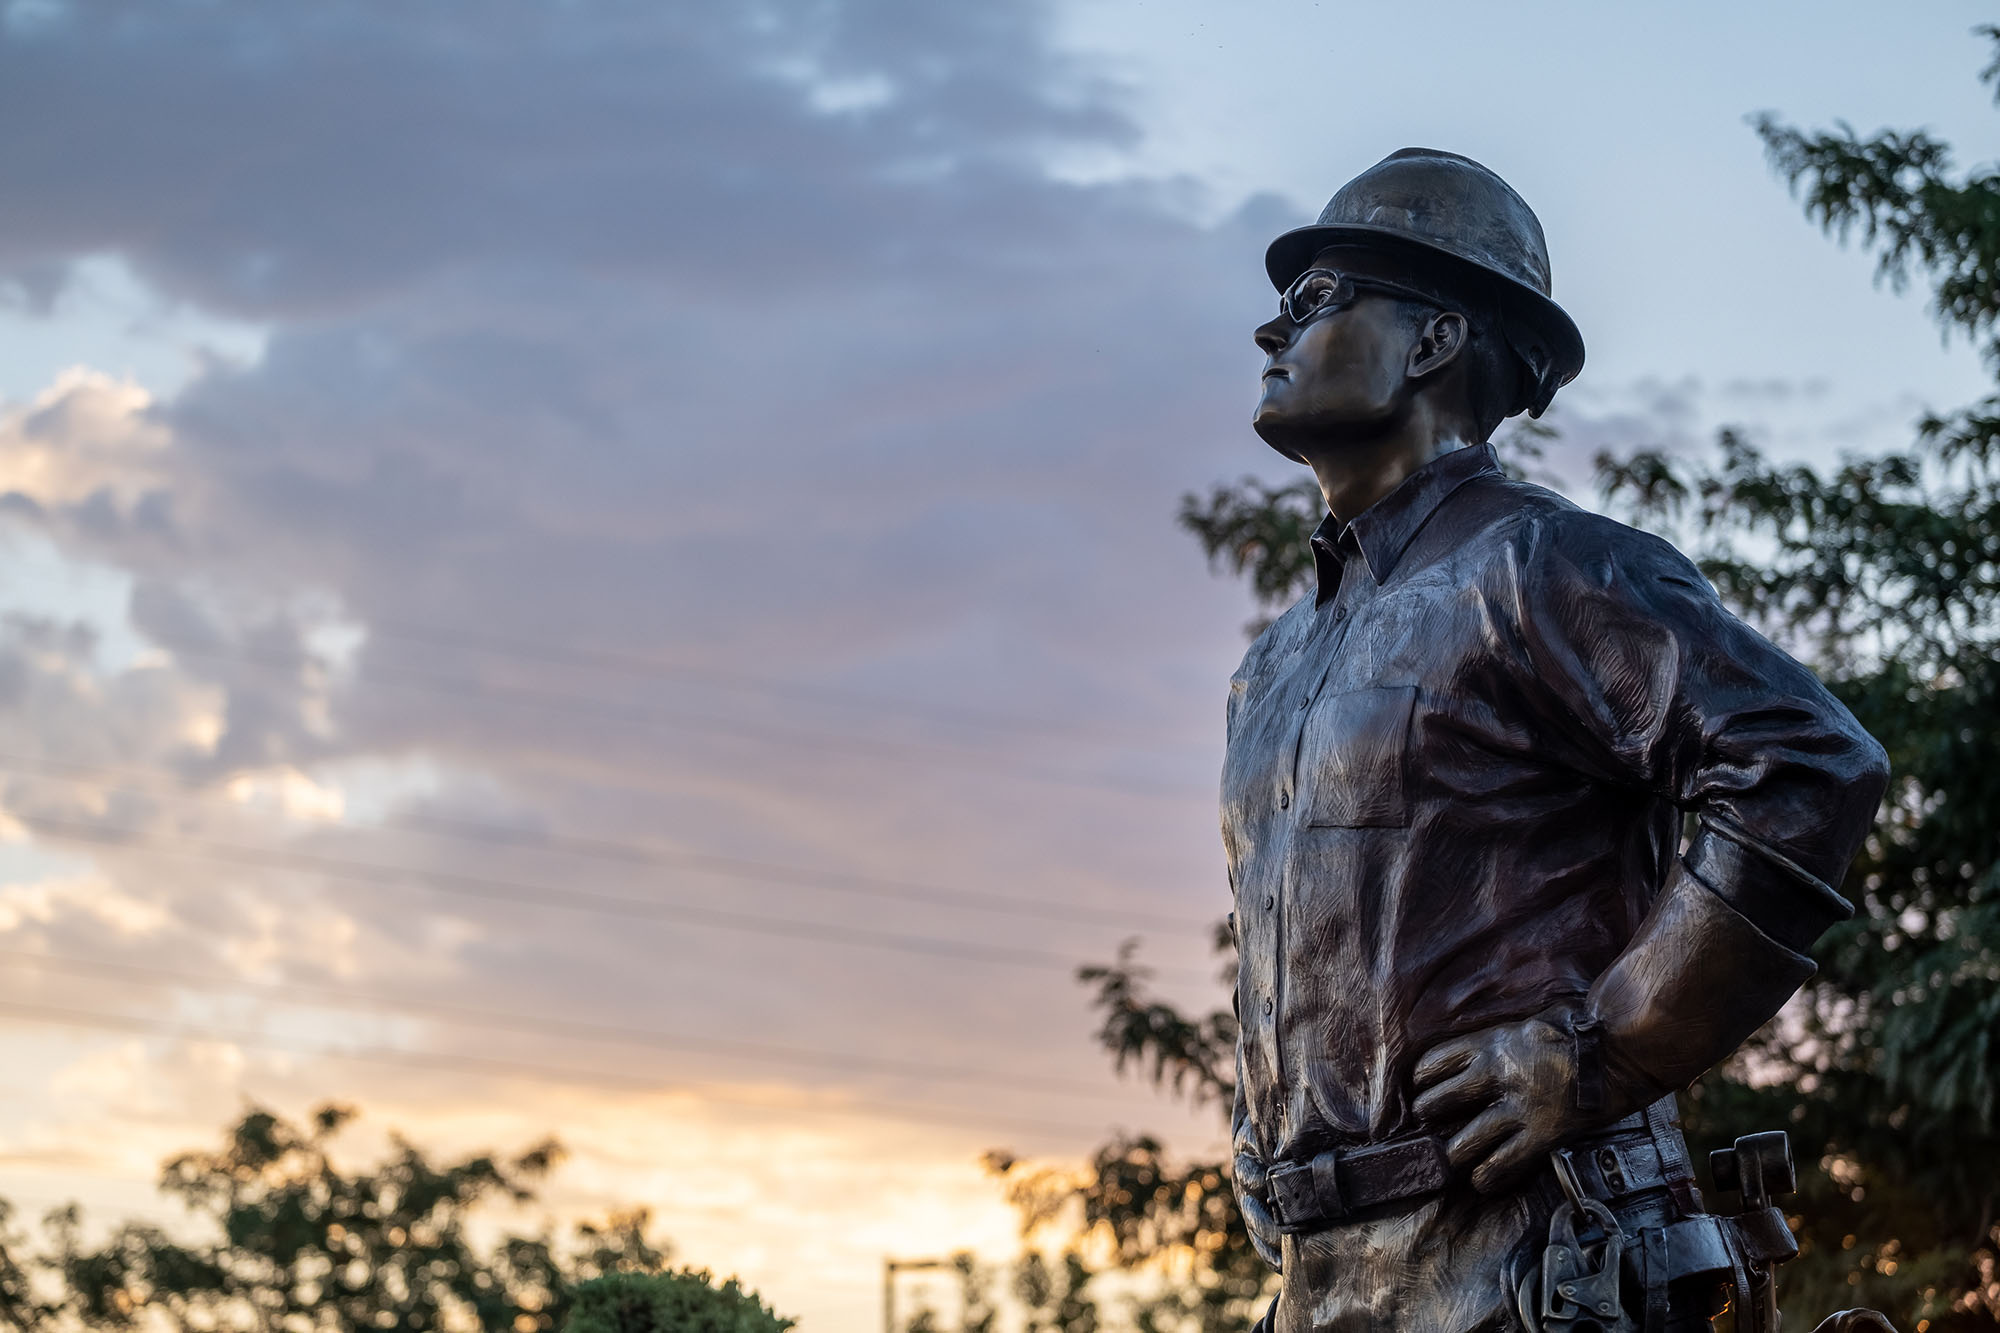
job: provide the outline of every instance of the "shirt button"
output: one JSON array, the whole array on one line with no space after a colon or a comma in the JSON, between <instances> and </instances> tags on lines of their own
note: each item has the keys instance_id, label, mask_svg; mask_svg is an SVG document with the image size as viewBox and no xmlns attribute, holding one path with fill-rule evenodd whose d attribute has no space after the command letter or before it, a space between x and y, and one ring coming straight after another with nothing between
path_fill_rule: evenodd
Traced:
<instances>
[{"instance_id":1,"label":"shirt button","mask_svg":"<svg viewBox=\"0 0 2000 1333\"><path fill-rule=\"evenodd\" d=\"M1267 996L1264 1002L1264 1014L1269 1015L1274 1014L1274 1000Z\"/></svg>"},{"instance_id":2,"label":"shirt button","mask_svg":"<svg viewBox=\"0 0 2000 1333\"><path fill-rule=\"evenodd\" d=\"M1264 901L1264 906L1266 910L1274 909L1276 900L1274 895L1267 895Z\"/></svg>"},{"instance_id":3,"label":"shirt button","mask_svg":"<svg viewBox=\"0 0 2000 1333\"><path fill-rule=\"evenodd\" d=\"M1298 711L1303 711L1307 710L1311 701L1311 696L1306 696L1301 698L1297 706Z\"/></svg>"},{"instance_id":4,"label":"shirt button","mask_svg":"<svg viewBox=\"0 0 2000 1333\"><path fill-rule=\"evenodd\" d=\"M1281 809L1288 809L1291 802L1291 796L1289 792L1282 792L1279 799L1279 804Z\"/></svg>"},{"instance_id":5,"label":"shirt button","mask_svg":"<svg viewBox=\"0 0 2000 1333\"><path fill-rule=\"evenodd\" d=\"M1337 622L1344 619L1347 613L1346 609L1336 607L1333 618Z\"/></svg>"}]
</instances>

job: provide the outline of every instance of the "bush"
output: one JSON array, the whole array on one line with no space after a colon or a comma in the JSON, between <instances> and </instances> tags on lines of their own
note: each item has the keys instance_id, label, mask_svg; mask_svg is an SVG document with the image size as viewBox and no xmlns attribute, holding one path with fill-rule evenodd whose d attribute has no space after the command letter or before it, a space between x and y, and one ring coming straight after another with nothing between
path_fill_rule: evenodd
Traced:
<instances>
[{"instance_id":1,"label":"bush","mask_svg":"<svg viewBox=\"0 0 2000 1333\"><path fill-rule=\"evenodd\" d=\"M777 1316L756 1294L743 1288L733 1277L718 1288L707 1270L690 1269L660 1274L616 1273L577 1285L563 1333L783 1333L797 1321Z\"/></svg>"}]
</instances>

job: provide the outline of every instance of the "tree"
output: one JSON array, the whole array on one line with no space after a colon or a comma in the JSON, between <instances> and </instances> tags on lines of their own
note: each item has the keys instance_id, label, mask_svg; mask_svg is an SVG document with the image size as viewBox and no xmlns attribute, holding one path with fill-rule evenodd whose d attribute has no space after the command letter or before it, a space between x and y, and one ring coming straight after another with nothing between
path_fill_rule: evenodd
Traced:
<instances>
[{"instance_id":1,"label":"tree","mask_svg":"<svg viewBox=\"0 0 2000 1333\"><path fill-rule=\"evenodd\" d=\"M328 1158L328 1142L355 1113L332 1104L316 1110L303 1129L265 1110L251 1110L227 1132L219 1150L184 1153L165 1164L160 1189L184 1202L207 1234L184 1243L154 1225L126 1222L96 1248L83 1244L80 1212L73 1206L51 1213L39 1253L6 1224L8 1213L0 1203L0 1324L22 1329L122 1329L142 1323L191 1330L425 1331L472 1326L501 1333L533 1333L562 1326L581 1285L611 1275L658 1275L667 1254L647 1237L649 1215L636 1209L577 1226L566 1245L540 1235L505 1234L488 1247L473 1243L467 1225L483 1206L532 1203L535 1183L560 1160L560 1146L547 1140L505 1162L485 1154L440 1164L398 1137L390 1158L368 1170L345 1172ZM733 1333L756 1326L722 1323L713 1327Z\"/></svg>"},{"instance_id":2,"label":"tree","mask_svg":"<svg viewBox=\"0 0 2000 1333\"><path fill-rule=\"evenodd\" d=\"M619 1272L587 1281L576 1287L563 1333L783 1333L797 1322L777 1315L733 1278L718 1288L707 1271L690 1269L668 1273Z\"/></svg>"},{"instance_id":3,"label":"tree","mask_svg":"<svg viewBox=\"0 0 2000 1333\"><path fill-rule=\"evenodd\" d=\"M1817 949L1821 970L1794 1008L1684 1098L1697 1153L1741 1133L1782 1124L1806 1156L1793 1219L1803 1250L1782 1280L1793 1319L1807 1319L1841 1305L1869 1304L1926 1333L2000 1329L2000 763L2000 419L1999 391L1964 409L1924 417L1908 450L1822 469L1771 464L1737 431L1724 431L1714 462L1689 462L1654 452L1597 460L1601 487L1639 522L1684 530L1707 574L1737 610L1805 657L1889 750L1896 777L1875 829L1844 888L1859 910ZM1955 176L1948 146L1924 132L1806 133L1764 116L1754 121L1775 169L1801 194L1807 215L1833 236L1874 248L1882 282L1928 281L1940 325L1975 340L2000 380L2000 174L1988 168ZM1184 500L1181 518L1216 561L1247 578L1262 604L1275 609L1305 588L1312 567L1305 541L1320 513L1309 485L1272 489L1252 482ZM1140 1050L1200 1078L1200 1024L1139 1004L1098 977L1109 1045L1125 1059ZM2000 97L2000 27L1987 28L1996 56L1982 75Z\"/></svg>"},{"instance_id":4,"label":"tree","mask_svg":"<svg viewBox=\"0 0 2000 1333\"><path fill-rule=\"evenodd\" d=\"M1273 1276L1257 1256L1235 1205L1227 1162L1177 1162L1150 1136L1136 1135L1108 1141L1078 1170L1027 1167L1006 1152L988 1154L988 1166L1003 1182L1029 1241L1055 1233L1065 1239L1066 1284L1046 1283L1036 1276L1052 1269L1032 1251L1017 1265L1016 1289L1029 1308L1034 1328L1095 1333L1101 1320L1095 1305L1076 1298L1093 1273L1114 1270L1150 1278L1151 1288L1132 1297L1131 1321L1143 1333L1241 1333L1262 1313L1276 1287ZM1215 1109L1225 1121L1231 1106L1236 1019L1226 1008L1192 1019L1148 992L1149 971L1137 960L1135 943L1128 941L1112 964L1082 968L1079 979L1094 988L1093 1006L1101 1017L1098 1038L1121 1073L1135 1067L1160 1090ZM1230 959L1224 973L1234 977L1233 944L1226 926L1216 928L1214 947Z\"/></svg>"}]
</instances>

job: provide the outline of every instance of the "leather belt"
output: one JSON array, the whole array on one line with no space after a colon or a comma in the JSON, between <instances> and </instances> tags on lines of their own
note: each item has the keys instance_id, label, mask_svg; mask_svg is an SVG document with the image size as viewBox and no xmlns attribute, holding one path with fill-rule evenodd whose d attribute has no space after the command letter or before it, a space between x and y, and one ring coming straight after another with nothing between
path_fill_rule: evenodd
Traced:
<instances>
[{"instance_id":1,"label":"leather belt","mask_svg":"<svg viewBox=\"0 0 2000 1333\"><path fill-rule=\"evenodd\" d=\"M1443 1139L1426 1134L1376 1145L1326 1150L1305 1161L1282 1162L1269 1168L1269 1208L1281 1232L1292 1234L1319 1229L1371 1208L1440 1192L1451 1178ZM1670 1187L1677 1176L1676 1163L1666 1160L1642 1110L1604 1127L1561 1153L1588 1195L1612 1203L1642 1192Z\"/></svg>"},{"instance_id":2,"label":"leather belt","mask_svg":"<svg viewBox=\"0 0 2000 1333\"><path fill-rule=\"evenodd\" d=\"M1282 1162L1268 1170L1269 1207L1280 1231L1291 1235L1318 1229L1370 1208L1438 1192L1448 1183L1449 1173L1443 1140L1433 1136L1419 1136L1382 1144L1324 1151L1306 1161Z\"/></svg>"}]
</instances>

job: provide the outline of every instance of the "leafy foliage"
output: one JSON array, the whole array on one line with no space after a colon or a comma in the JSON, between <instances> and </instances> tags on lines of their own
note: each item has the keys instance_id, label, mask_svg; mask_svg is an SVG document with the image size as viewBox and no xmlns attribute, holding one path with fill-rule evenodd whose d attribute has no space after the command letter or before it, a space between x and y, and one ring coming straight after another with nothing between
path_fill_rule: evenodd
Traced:
<instances>
[{"instance_id":1,"label":"leafy foliage","mask_svg":"<svg viewBox=\"0 0 2000 1333\"><path fill-rule=\"evenodd\" d=\"M1924 274L1933 286L1936 313L1942 323L1977 333L1993 330L1994 294L2000 283L1994 257L2000 254L2000 175L1989 169L1952 180L1950 147L1924 131L1883 131L1865 140L1843 123L1835 133L1809 133L1785 126L1768 114L1752 119L1776 169L1797 189L1804 186L1803 203L1809 217L1845 242L1858 230L1864 243L1877 249L1879 274L1900 288L1914 271ZM1987 83L2000 90L2000 56L1981 73ZM2000 25L1976 30L2000 48Z\"/></svg>"},{"instance_id":2,"label":"leafy foliage","mask_svg":"<svg viewBox=\"0 0 2000 1333\"><path fill-rule=\"evenodd\" d=\"M1210 1333L1243 1328L1260 1310L1270 1276L1251 1247L1232 1195L1227 1166L1219 1163L1174 1164L1152 1137L1136 1136L1103 1144L1081 1172L1056 1169L1022 1170L1010 1162L1002 1165L1010 1202L1021 1212L1027 1236L1045 1228L1063 1231L1071 1240L1064 1262L1084 1266L1087 1256L1103 1268L1146 1274L1166 1282L1155 1294L1135 1300L1135 1323L1144 1330L1197 1329Z\"/></svg>"},{"instance_id":3,"label":"leafy foliage","mask_svg":"<svg viewBox=\"0 0 2000 1333\"><path fill-rule=\"evenodd\" d=\"M28 1241L14 1223L12 1205L0 1200L0 1328L25 1329L33 1327L53 1312L33 1291L34 1262L28 1257Z\"/></svg>"},{"instance_id":4,"label":"leafy foliage","mask_svg":"<svg viewBox=\"0 0 2000 1333\"><path fill-rule=\"evenodd\" d=\"M658 1274L667 1255L647 1238L648 1216L642 1209L578 1227L567 1246L543 1236L502 1235L492 1246L474 1245L467 1230L482 1206L531 1204L534 1184L560 1160L561 1149L550 1140L506 1161L483 1155L441 1165L399 1138L389 1159L368 1170L345 1172L328 1158L328 1141L355 1113L326 1105L302 1129L264 1110L252 1110L228 1131L219 1150L186 1153L166 1163L160 1188L185 1203L207 1235L186 1243L147 1223L125 1223L96 1248L84 1244L80 1215L73 1205L48 1216L44 1245L33 1253L0 1212L0 1322L21 1329L168 1327L214 1333L308 1330L346 1333L474 1327L518 1333L555 1329L569 1313L578 1285L604 1276Z\"/></svg>"},{"instance_id":5,"label":"leafy foliage","mask_svg":"<svg viewBox=\"0 0 2000 1333\"><path fill-rule=\"evenodd\" d=\"M1130 1321L1142 1333L1242 1333L1263 1311L1275 1289L1275 1278L1256 1255L1234 1200L1227 1162L1175 1162L1152 1137L1137 1135L1108 1141L1081 1170L1027 1167L1006 1153L988 1154L988 1165L1003 1181L1029 1241L1057 1234L1068 1243L1062 1259L1077 1290L1090 1272L1120 1271L1151 1280L1144 1293L1131 1297ZM1121 1073L1134 1068L1156 1088L1227 1115L1232 1100L1236 1018L1224 1008L1193 1019L1149 993L1149 973L1128 941L1113 964L1081 968L1078 978L1095 989L1094 1005L1100 1016L1099 1039ZM1071 1333L1095 1333L1097 1310L1078 1306L1063 1321L1036 1325ZM1046 1263L1031 1249L1017 1269L1017 1292L1040 1291L1027 1276L1027 1267ZM1233 961L1233 943L1226 927L1217 927L1214 946ZM1061 1317L1061 1306L1042 1307Z\"/></svg>"},{"instance_id":6,"label":"leafy foliage","mask_svg":"<svg viewBox=\"0 0 2000 1333\"><path fill-rule=\"evenodd\" d=\"M1234 1014L1219 1010L1193 1020L1169 1004L1151 998L1144 990L1148 972L1136 962L1137 941L1128 941L1121 947L1116 964L1087 966L1079 970L1078 980L1097 989L1093 1007L1102 1015L1097 1040L1112 1056L1116 1071L1123 1075L1133 1064L1145 1069L1155 1086L1192 1099L1196 1104L1215 1103L1227 1112L1233 1092L1233 1066L1238 1027ZM1233 951L1226 925L1219 929L1215 943L1219 951Z\"/></svg>"},{"instance_id":7,"label":"leafy foliage","mask_svg":"<svg viewBox=\"0 0 2000 1333\"><path fill-rule=\"evenodd\" d=\"M1084 1293L1094 1273L1074 1250L1064 1252L1056 1263L1037 1253L1027 1254L1015 1272L1013 1292L1026 1312L1024 1333L1096 1333L1100 1323L1096 1302Z\"/></svg>"},{"instance_id":8,"label":"leafy foliage","mask_svg":"<svg viewBox=\"0 0 2000 1333\"><path fill-rule=\"evenodd\" d=\"M956 1324L944 1324L936 1310L927 1305L920 1307L904 1326L907 1333L943 1333L948 1327L954 1333L993 1333L999 1315L996 1300L997 1275L991 1267L981 1264L970 1252L961 1252L951 1256L950 1265L959 1287L959 1314ZM1029 1265L1042 1263L1039 1256L1031 1254L1024 1257L1016 1272L1025 1273ZM1094 1307L1089 1316L1094 1321Z\"/></svg>"},{"instance_id":9,"label":"leafy foliage","mask_svg":"<svg viewBox=\"0 0 2000 1333\"><path fill-rule=\"evenodd\" d=\"M783 1333L797 1322L780 1317L732 1278L717 1288L707 1270L686 1270L664 1273L617 1272L577 1285L562 1333Z\"/></svg>"},{"instance_id":10,"label":"leafy foliage","mask_svg":"<svg viewBox=\"0 0 2000 1333\"><path fill-rule=\"evenodd\" d=\"M1178 522L1196 536L1214 563L1247 580L1261 607L1281 607L1309 586L1314 568L1309 539L1325 514L1325 505L1315 480L1309 476L1275 487L1249 476L1234 485L1217 484L1205 500L1191 494L1183 497ZM1262 628L1261 623L1251 626L1253 634Z\"/></svg>"},{"instance_id":11,"label":"leafy foliage","mask_svg":"<svg viewBox=\"0 0 2000 1333\"><path fill-rule=\"evenodd\" d=\"M1698 1114L1724 1136L1750 1124L1749 1113L1790 1116L1799 1139L1824 1153L1798 1204L1805 1252L1786 1279L1801 1308L1864 1299L1938 1331L2000 1328L2000 1048L2000 695L2000 393L1960 410L1924 416L1909 450L1821 469L1773 466L1736 433L1724 433L1716 464L1695 468L1655 455L1599 462L1605 488L1652 521L1691 527L1705 571L1746 614L1798 644L1889 752L1896 778L1876 829L1846 886L1861 911L1830 935L1796 1027L1767 1031L1746 1067L1786 1075L1778 1084L1751 1088L1711 1079ZM1919 275L1931 284L1939 323L1977 341L1996 377L2000 368L2000 174L1985 169L1954 180L1948 147L1926 133L1805 133L1763 116L1755 122L1774 163L1824 230L1875 247L1880 278L1901 286ZM2000 89L2000 57L1984 73ZM1981 30L2000 53L2000 27Z\"/></svg>"}]
</instances>

